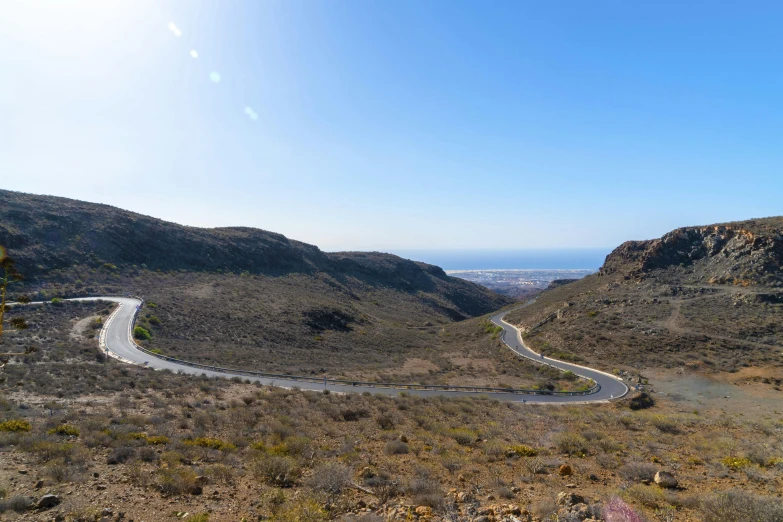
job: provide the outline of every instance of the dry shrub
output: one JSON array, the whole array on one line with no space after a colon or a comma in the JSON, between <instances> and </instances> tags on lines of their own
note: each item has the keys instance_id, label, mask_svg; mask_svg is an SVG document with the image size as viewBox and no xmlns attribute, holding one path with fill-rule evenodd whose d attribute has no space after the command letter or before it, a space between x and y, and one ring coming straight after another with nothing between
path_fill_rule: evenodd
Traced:
<instances>
[{"instance_id":1,"label":"dry shrub","mask_svg":"<svg viewBox=\"0 0 783 522\"><path fill-rule=\"evenodd\" d=\"M549 499L539 501L532 505L532 513L540 519L543 520L548 520L553 514L557 513L558 507L554 500Z\"/></svg>"},{"instance_id":2,"label":"dry shrub","mask_svg":"<svg viewBox=\"0 0 783 522\"><path fill-rule=\"evenodd\" d=\"M427 506L438 510L444 506L444 495L440 485L437 479L431 476L428 470L422 468L417 471L415 476L408 484L407 491L411 498L413 504L419 506Z\"/></svg>"},{"instance_id":3,"label":"dry shrub","mask_svg":"<svg viewBox=\"0 0 783 522\"><path fill-rule=\"evenodd\" d=\"M323 508L319 502L313 499L302 499L283 507L278 510L274 517L274 522L324 522L329 519L328 514Z\"/></svg>"},{"instance_id":4,"label":"dry shrub","mask_svg":"<svg viewBox=\"0 0 783 522\"><path fill-rule=\"evenodd\" d=\"M623 493L624 497L636 503L649 508L656 508L665 502L663 491L656 486L648 486L640 484L635 484L627 488Z\"/></svg>"},{"instance_id":5,"label":"dry shrub","mask_svg":"<svg viewBox=\"0 0 783 522\"><path fill-rule=\"evenodd\" d=\"M179 467L172 469L164 468L158 470L156 482L162 493L166 495L173 495L187 493L194 493L197 489L197 474L191 468L185 467Z\"/></svg>"},{"instance_id":6,"label":"dry shrub","mask_svg":"<svg viewBox=\"0 0 783 522\"><path fill-rule=\"evenodd\" d=\"M365 485L371 489L381 504L385 504L390 499L396 496L399 492L399 488L398 481L386 473L384 472L380 472L376 476L370 477L365 480Z\"/></svg>"},{"instance_id":7,"label":"dry shrub","mask_svg":"<svg viewBox=\"0 0 783 522\"><path fill-rule=\"evenodd\" d=\"M315 468L312 475L307 481L307 485L314 490L326 494L330 503L345 490L350 487L352 480L352 470L340 462L327 462Z\"/></svg>"},{"instance_id":8,"label":"dry shrub","mask_svg":"<svg viewBox=\"0 0 783 522\"><path fill-rule=\"evenodd\" d=\"M124 463L128 461L133 458L136 454L136 449L131 447L125 446L119 446L113 450L107 459L107 464L119 464Z\"/></svg>"},{"instance_id":9,"label":"dry shrub","mask_svg":"<svg viewBox=\"0 0 783 522\"><path fill-rule=\"evenodd\" d=\"M652 481L658 468L654 464L635 462L631 462L621 467L619 471L620 474L624 479L635 482L648 481Z\"/></svg>"},{"instance_id":10,"label":"dry shrub","mask_svg":"<svg viewBox=\"0 0 783 522\"><path fill-rule=\"evenodd\" d=\"M234 478L235 472L232 467L222 464L215 464L205 469L205 475L209 477L212 482L228 485L232 483Z\"/></svg>"},{"instance_id":11,"label":"dry shrub","mask_svg":"<svg viewBox=\"0 0 783 522\"><path fill-rule=\"evenodd\" d=\"M559 452L574 456L583 456L587 454L588 450L588 441L580 435L573 432L566 432L556 435L554 441Z\"/></svg>"},{"instance_id":12,"label":"dry shrub","mask_svg":"<svg viewBox=\"0 0 783 522\"><path fill-rule=\"evenodd\" d=\"M748 522L753 521L776 522L783 522L783 505L778 498L757 496L752 493L739 490L731 490L710 495L703 500L701 508L704 522Z\"/></svg>"},{"instance_id":13,"label":"dry shrub","mask_svg":"<svg viewBox=\"0 0 783 522\"><path fill-rule=\"evenodd\" d=\"M644 519L629 506L619 498L615 497L608 501L603 510L603 515L606 522L644 522Z\"/></svg>"},{"instance_id":14,"label":"dry shrub","mask_svg":"<svg viewBox=\"0 0 783 522\"><path fill-rule=\"evenodd\" d=\"M465 428L453 428L448 431L448 435L455 440L458 444L467 446L475 442L477 438L476 433L469 429Z\"/></svg>"},{"instance_id":15,"label":"dry shrub","mask_svg":"<svg viewBox=\"0 0 783 522\"><path fill-rule=\"evenodd\" d=\"M402 441L396 439L387 442L384 447L384 452L388 455L394 455L405 454L409 453L409 449L408 444Z\"/></svg>"},{"instance_id":16,"label":"dry shrub","mask_svg":"<svg viewBox=\"0 0 783 522\"><path fill-rule=\"evenodd\" d=\"M265 455L253 462L252 469L253 474L259 479L270 485L281 487L289 487L293 486L299 476L299 471L294 460L288 457L269 455Z\"/></svg>"},{"instance_id":17,"label":"dry shrub","mask_svg":"<svg viewBox=\"0 0 783 522\"><path fill-rule=\"evenodd\" d=\"M0 513L8 511L14 511L18 513L23 513L31 507L33 503L33 499L23 495L17 495L6 501L0 502Z\"/></svg>"}]
</instances>

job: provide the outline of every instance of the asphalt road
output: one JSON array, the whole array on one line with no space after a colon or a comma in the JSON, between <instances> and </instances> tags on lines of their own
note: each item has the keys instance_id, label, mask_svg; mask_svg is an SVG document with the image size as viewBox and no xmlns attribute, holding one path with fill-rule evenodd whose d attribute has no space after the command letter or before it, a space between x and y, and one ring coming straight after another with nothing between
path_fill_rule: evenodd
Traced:
<instances>
[{"instance_id":1,"label":"asphalt road","mask_svg":"<svg viewBox=\"0 0 783 522\"><path fill-rule=\"evenodd\" d=\"M438 396L463 397L467 396L486 397L503 401L535 403L577 403L606 401L624 396L629 389L618 378L596 370L564 362L541 358L538 354L525 347L517 329L502 319L508 312L499 313L490 319L504 329L502 336L507 346L521 356L565 370L570 370L581 376L592 379L601 386L600 390L590 395L564 396L511 393L494 393L446 390L427 390L392 388L383 386L357 385L357 386L245 375L229 371L218 371L192 367L184 364L159 358L145 353L138 348L132 339L132 329L136 308L142 303L138 299L117 297L93 297L73 299L80 301L93 301L100 300L116 302L120 305L105 323L101 333L101 346L110 356L130 364L140 365L159 370L169 370L178 373L228 378L238 377L267 385L306 390L361 393L368 392L376 394L397 395L402 391L414 395L427 397Z\"/></svg>"}]
</instances>

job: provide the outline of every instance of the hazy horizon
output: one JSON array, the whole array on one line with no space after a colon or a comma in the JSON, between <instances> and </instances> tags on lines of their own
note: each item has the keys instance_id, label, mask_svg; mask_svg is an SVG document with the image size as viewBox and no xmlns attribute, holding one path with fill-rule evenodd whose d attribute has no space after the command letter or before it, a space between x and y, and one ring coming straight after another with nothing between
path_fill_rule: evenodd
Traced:
<instances>
[{"instance_id":1,"label":"hazy horizon","mask_svg":"<svg viewBox=\"0 0 783 522\"><path fill-rule=\"evenodd\" d=\"M516 269L535 270L580 270L597 269L602 266L605 258L612 248L602 249L557 249L495 250L488 249L476 250L466 249L444 250L392 250L390 253L406 258L439 266L445 270L512 270Z\"/></svg>"}]
</instances>

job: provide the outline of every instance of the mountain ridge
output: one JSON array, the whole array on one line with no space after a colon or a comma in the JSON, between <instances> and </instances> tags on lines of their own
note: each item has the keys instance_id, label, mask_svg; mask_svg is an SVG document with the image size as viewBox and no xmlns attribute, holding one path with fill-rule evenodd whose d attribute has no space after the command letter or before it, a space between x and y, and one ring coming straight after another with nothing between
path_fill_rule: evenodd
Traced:
<instances>
[{"instance_id":1,"label":"mountain ridge","mask_svg":"<svg viewBox=\"0 0 783 522\"><path fill-rule=\"evenodd\" d=\"M703 276L708 276L706 282L713 284L731 284L745 286L783 286L783 217L765 218L703 226L683 227L674 230L657 239L625 242L610 253L599 272L602 276L623 271L628 276L643 279L657 269L691 266L698 272L697 278L704 283Z\"/></svg>"},{"instance_id":2,"label":"mountain ridge","mask_svg":"<svg viewBox=\"0 0 783 522\"><path fill-rule=\"evenodd\" d=\"M678 228L656 239L625 242L612 251L599 271L581 280L547 289L529 307L510 313L508 320L524 329L527 340L535 349L567 358L575 357L608 369L675 366L701 370L735 372L744 367L775 368L783 365L778 355L783 345L783 217L772 217L720 224Z\"/></svg>"}]
</instances>

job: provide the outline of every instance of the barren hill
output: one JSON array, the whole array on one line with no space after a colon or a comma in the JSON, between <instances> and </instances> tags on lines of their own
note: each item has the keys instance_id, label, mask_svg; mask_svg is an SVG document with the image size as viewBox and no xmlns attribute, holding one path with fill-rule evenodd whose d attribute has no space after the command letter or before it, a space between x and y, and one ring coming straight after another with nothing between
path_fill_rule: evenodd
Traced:
<instances>
[{"instance_id":1,"label":"barren hill","mask_svg":"<svg viewBox=\"0 0 783 522\"><path fill-rule=\"evenodd\" d=\"M690 283L726 284L745 286L783 286L783 218L777 217L708 226L679 228L658 239L645 241L627 241L610 254L601 270L602 274L622 273L641 280L668 269L668 278Z\"/></svg>"},{"instance_id":2,"label":"barren hill","mask_svg":"<svg viewBox=\"0 0 783 522\"><path fill-rule=\"evenodd\" d=\"M600 271L579 281L548 289L531 306L513 313L509 318L527 330L526 338L531 345L556 356L586 360L608 368L674 367L686 365L694 369L735 371L748 366L771 368L782 365L783 337L783 218L776 217L707 226L680 228L654 240L626 242L610 253Z\"/></svg>"},{"instance_id":3,"label":"barren hill","mask_svg":"<svg viewBox=\"0 0 783 522\"><path fill-rule=\"evenodd\" d=\"M103 205L61 198L0 191L0 240L28 279L23 290L43 299L66 296L137 293L149 301L139 322L152 333L151 348L194 360L291 372L344 372L356 367L376 371L404 366L409 359L437 357L427 350L437 343L437 326L488 313L514 301L475 284L446 275L439 267L381 253L348 252L326 253L311 245L291 240L280 234L249 228L223 228L209 229L188 227ZM426 335L413 327L428 327ZM419 363L418 367L437 368L431 364Z\"/></svg>"}]
</instances>

